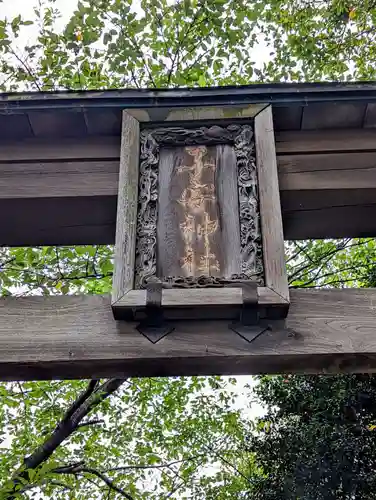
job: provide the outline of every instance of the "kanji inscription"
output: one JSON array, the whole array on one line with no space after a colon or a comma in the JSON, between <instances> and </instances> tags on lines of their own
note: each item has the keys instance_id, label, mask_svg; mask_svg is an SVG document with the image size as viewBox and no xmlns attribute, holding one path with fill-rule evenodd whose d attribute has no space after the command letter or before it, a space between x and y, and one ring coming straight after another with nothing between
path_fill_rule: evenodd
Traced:
<instances>
[{"instance_id":1,"label":"kanji inscription","mask_svg":"<svg viewBox=\"0 0 376 500\"><path fill-rule=\"evenodd\" d=\"M214 174L216 166L214 159L210 157L206 146L185 147L185 151L192 159L192 164L180 166L176 169L178 174L188 173L188 186L184 188L178 201L184 209L184 221L180 223L184 245L184 255L181 260L183 275L190 276L219 274L220 270L219 262L212 248L211 236L218 231L219 226L217 214L214 213L215 218L210 218L216 201L214 181ZM203 247L195 251L194 246ZM211 178L206 181L205 176Z\"/></svg>"},{"instance_id":2,"label":"kanji inscription","mask_svg":"<svg viewBox=\"0 0 376 500\"><path fill-rule=\"evenodd\" d=\"M144 130L141 134L139 200L138 205L135 288L145 288L150 280L161 280L165 287L179 287L224 286L233 282L246 279L263 283L262 251L257 192L257 176L254 155L253 132L251 126L234 124L226 127L213 126L193 129L177 127L169 127Z\"/></svg>"}]
</instances>

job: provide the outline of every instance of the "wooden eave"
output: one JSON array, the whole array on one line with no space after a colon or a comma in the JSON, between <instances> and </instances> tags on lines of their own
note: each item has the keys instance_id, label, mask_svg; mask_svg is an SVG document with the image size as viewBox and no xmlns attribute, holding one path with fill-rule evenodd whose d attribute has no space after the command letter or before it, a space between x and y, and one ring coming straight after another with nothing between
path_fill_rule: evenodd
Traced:
<instances>
[{"instance_id":1,"label":"wooden eave","mask_svg":"<svg viewBox=\"0 0 376 500\"><path fill-rule=\"evenodd\" d=\"M271 105L273 114L285 239L297 239L376 235L376 83L357 83L268 84L218 88L121 90L0 94L0 245L44 245L107 244L114 243L120 148L121 111L126 108L145 109L153 121L163 120L170 108L221 106L244 107L250 104Z\"/></svg>"},{"instance_id":2,"label":"wooden eave","mask_svg":"<svg viewBox=\"0 0 376 500\"><path fill-rule=\"evenodd\" d=\"M78 137L88 135L120 135L121 110L125 108L153 108L155 120L162 119L165 108L174 107L245 105L253 103L272 104L275 130L311 130L341 128L368 128L376 125L376 82L369 83L312 83L290 84L263 84L257 85L183 89L129 89L115 90L8 93L0 94L0 141L6 139L20 140L33 137ZM47 121L49 126L42 127Z\"/></svg>"}]
</instances>

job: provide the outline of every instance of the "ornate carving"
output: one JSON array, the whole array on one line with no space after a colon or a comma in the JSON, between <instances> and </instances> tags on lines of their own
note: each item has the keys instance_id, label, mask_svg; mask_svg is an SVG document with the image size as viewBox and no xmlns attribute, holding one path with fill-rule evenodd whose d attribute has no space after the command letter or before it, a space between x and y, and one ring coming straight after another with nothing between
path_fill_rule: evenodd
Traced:
<instances>
[{"instance_id":1,"label":"ornate carving","mask_svg":"<svg viewBox=\"0 0 376 500\"><path fill-rule=\"evenodd\" d=\"M142 133L140 140L140 162L139 197L138 204L136 252L135 273L135 284L136 288L144 288L150 278L156 275L157 213L158 208L157 204L158 196L158 173L159 151L159 145L152 134L148 134Z\"/></svg>"},{"instance_id":2,"label":"ornate carving","mask_svg":"<svg viewBox=\"0 0 376 500\"><path fill-rule=\"evenodd\" d=\"M193 277L195 276L183 277L167 277L163 278L162 284L163 288L208 288L229 286L235 283L241 283L245 281L249 281L249 277L244 274L234 274L227 278L218 277L210 276L201 276Z\"/></svg>"},{"instance_id":3,"label":"ornate carving","mask_svg":"<svg viewBox=\"0 0 376 500\"><path fill-rule=\"evenodd\" d=\"M261 286L263 283L263 262L260 219L258 189L257 169L254 151L253 131L250 126L243 126L234 139L234 147L237 160L238 172L238 185L239 207L241 247L242 255L242 272L250 279L255 279Z\"/></svg>"},{"instance_id":4,"label":"ornate carving","mask_svg":"<svg viewBox=\"0 0 376 500\"><path fill-rule=\"evenodd\" d=\"M226 127L215 126L195 128L167 127L145 130L141 134L139 201L137 227L136 263L136 288L144 288L149 280L155 276L157 260L156 251L157 244L158 190L158 169L160 145L195 145L232 144L236 155L238 171L238 185L242 264L242 275L233 275L227 279L207 276L191 277L163 277L165 287L222 287L232 283L247 280L255 281L262 286L264 281L258 193L257 186L257 172L254 151L253 131L250 125L234 124ZM181 203L188 201L182 196ZM206 258L211 258L209 249Z\"/></svg>"},{"instance_id":5,"label":"ornate carving","mask_svg":"<svg viewBox=\"0 0 376 500\"><path fill-rule=\"evenodd\" d=\"M237 125L232 125L226 128L215 125L210 127L189 128L173 127L165 127L154 129L144 130L141 134L152 135L156 143L167 145L186 145L209 145L233 143L239 126ZM235 131L233 127L238 128Z\"/></svg>"}]
</instances>

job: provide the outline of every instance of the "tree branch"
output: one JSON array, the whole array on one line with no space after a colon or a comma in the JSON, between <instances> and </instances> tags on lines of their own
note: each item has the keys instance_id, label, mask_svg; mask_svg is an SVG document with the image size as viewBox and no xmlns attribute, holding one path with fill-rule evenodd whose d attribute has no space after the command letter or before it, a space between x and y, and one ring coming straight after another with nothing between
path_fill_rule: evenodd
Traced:
<instances>
[{"instance_id":1,"label":"tree branch","mask_svg":"<svg viewBox=\"0 0 376 500\"><path fill-rule=\"evenodd\" d=\"M132 496L124 491L123 489L114 484L114 482L109 478L102 473L97 470L93 468L87 468L85 467L80 469L74 474L89 474L93 475L97 477L105 483L111 490L115 491L121 495L128 500L134 500Z\"/></svg>"},{"instance_id":2,"label":"tree branch","mask_svg":"<svg viewBox=\"0 0 376 500\"><path fill-rule=\"evenodd\" d=\"M36 77L30 68L22 58L18 56L16 52L11 48L10 47L10 52L19 62L24 68L29 75L33 80L35 85L36 86L38 91L41 92L42 90L41 86L40 86L38 81Z\"/></svg>"},{"instance_id":3,"label":"tree branch","mask_svg":"<svg viewBox=\"0 0 376 500\"><path fill-rule=\"evenodd\" d=\"M304 265L292 273L289 277L289 283L292 283L296 279L299 274L313 265L320 264L323 260L333 256L337 253L346 249L347 250L351 248L367 244L370 240L359 242L349 245L351 238L349 238L344 244L335 248L320 256L319 259L313 260L311 259L309 263Z\"/></svg>"},{"instance_id":4,"label":"tree branch","mask_svg":"<svg viewBox=\"0 0 376 500\"><path fill-rule=\"evenodd\" d=\"M126 379L109 379L99 386L97 381L90 381L88 387L68 409L62 420L56 427L48 439L29 456L25 457L23 465L13 476L13 487L4 500L12 500L20 483L24 483L28 478L27 470L32 469L37 469L42 463L46 462L58 447L76 430L83 419L93 410L118 389L124 383Z\"/></svg>"},{"instance_id":5,"label":"tree branch","mask_svg":"<svg viewBox=\"0 0 376 500\"><path fill-rule=\"evenodd\" d=\"M81 429L81 428L90 426L104 423L104 420L102 419L96 419L92 420L85 422L82 423L77 426L77 429Z\"/></svg>"},{"instance_id":6,"label":"tree branch","mask_svg":"<svg viewBox=\"0 0 376 500\"><path fill-rule=\"evenodd\" d=\"M95 476L105 483L111 490L115 491L120 494L125 498L129 500L134 500L132 496L124 491L123 489L114 484L114 482L104 474L96 469L79 465L67 466L58 468L51 471L58 474L69 474L77 476L87 474Z\"/></svg>"},{"instance_id":7,"label":"tree branch","mask_svg":"<svg viewBox=\"0 0 376 500\"><path fill-rule=\"evenodd\" d=\"M179 460L171 461L173 462L163 464L147 465L127 465L110 468L106 470L106 472L115 471L129 470L146 469L159 469L168 468L174 465L181 464L185 462L190 462L207 455L202 453L203 454L198 454L194 456Z\"/></svg>"},{"instance_id":8,"label":"tree branch","mask_svg":"<svg viewBox=\"0 0 376 500\"><path fill-rule=\"evenodd\" d=\"M62 422L64 422L68 421L81 405L89 398L96 388L98 384L98 380L90 380L90 381L87 388L68 409L65 414L63 418Z\"/></svg>"}]
</instances>

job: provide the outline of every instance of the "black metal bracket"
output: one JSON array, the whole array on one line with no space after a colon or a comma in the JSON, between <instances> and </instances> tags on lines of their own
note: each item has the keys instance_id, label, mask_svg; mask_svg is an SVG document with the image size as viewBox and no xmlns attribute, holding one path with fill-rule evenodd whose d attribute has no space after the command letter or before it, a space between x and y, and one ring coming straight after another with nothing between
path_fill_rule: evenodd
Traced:
<instances>
[{"instance_id":1,"label":"black metal bracket","mask_svg":"<svg viewBox=\"0 0 376 500\"><path fill-rule=\"evenodd\" d=\"M166 322L163 315L162 302L162 282L151 282L147 284L145 319L141 321L137 327L138 331L146 337L151 343L156 343L175 329Z\"/></svg>"},{"instance_id":2,"label":"black metal bracket","mask_svg":"<svg viewBox=\"0 0 376 500\"><path fill-rule=\"evenodd\" d=\"M257 283L248 282L243 282L239 285L242 289L242 293L243 303L239 321L233 323L229 325L230 329L231 329L243 338L250 343L252 342L268 329L268 325L264 326L260 324L259 310L258 305L258 298Z\"/></svg>"}]
</instances>

